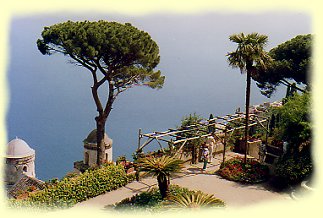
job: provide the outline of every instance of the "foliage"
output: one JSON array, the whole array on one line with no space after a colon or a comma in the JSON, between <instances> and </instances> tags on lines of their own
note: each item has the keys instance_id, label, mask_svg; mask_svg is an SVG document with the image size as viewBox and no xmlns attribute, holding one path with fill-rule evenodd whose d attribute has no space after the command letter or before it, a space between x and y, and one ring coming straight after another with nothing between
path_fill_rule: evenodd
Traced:
<instances>
[{"instance_id":1,"label":"foliage","mask_svg":"<svg viewBox=\"0 0 323 218\"><path fill-rule=\"evenodd\" d=\"M159 190L154 188L149 191L134 195L133 197L125 199L113 206L113 208L119 211L122 210L137 210L154 211L158 211L162 209L169 209L177 207L175 199L181 199L187 196L193 196L197 195L210 196L201 192L197 192L175 185L170 185L170 194L168 199L163 200ZM213 197L209 198L205 202L211 203L212 202L217 203L213 206L224 206L224 202Z\"/></svg>"},{"instance_id":2,"label":"foliage","mask_svg":"<svg viewBox=\"0 0 323 218\"><path fill-rule=\"evenodd\" d=\"M121 155L123 156L118 156L116 160L116 161L117 166L120 162L124 162L127 161L125 155Z\"/></svg>"},{"instance_id":3,"label":"foliage","mask_svg":"<svg viewBox=\"0 0 323 218\"><path fill-rule=\"evenodd\" d=\"M252 160L249 162L245 163L241 157L234 157L236 158L232 158L221 164L220 168L217 172L219 175L226 179L244 183L257 183L262 182L268 179L269 174L269 170L267 166L260 164L258 161Z\"/></svg>"},{"instance_id":4,"label":"foliage","mask_svg":"<svg viewBox=\"0 0 323 218\"><path fill-rule=\"evenodd\" d=\"M45 189L35 192L30 194L28 198L24 200L11 200L8 205L13 208L22 207L22 206L29 207L33 207L47 209L54 209L70 207L77 203L96 196L109 191L116 189L127 184L130 180L125 173L122 166L107 165L103 165L101 168L83 173L78 176L71 178L65 178L62 180L55 183L49 183Z\"/></svg>"},{"instance_id":5,"label":"foliage","mask_svg":"<svg viewBox=\"0 0 323 218\"><path fill-rule=\"evenodd\" d=\"M208 125L208 133L214 133L215 131L215 126L214 125L210 125L209 127ZM215 120L213 120L214 118L213 114L210 114L209 119L209 121L210 119L209 124L215 124Z\"/></svg>"},{"instance_id":6,"label":"foliage","mask_svg":"<svg viewBox=\"0 0 323 218\"><path fill-rule=\"evenodd\" d=\"M292 156L288 155L290 156L285 156L281 159L280 159L276 165L275 174L278 178L279 177L287 183L287 184L294 185L301 182L302 181L306 178L307 178L312 175L313 169L313 164L311 159L309 155Z\"/></svg>"},{"instance_id":7,"label":"foliage","mask_svg":"<svg viewBox=\"0 0 323 218\"><path fill-rule=\"evenodd\" d=\"M230 129L236 129L234 131L230 133L230 137L227 138L227 144L226 146L230 148L231 146L233 149L241 148L240 143L244 143L244 139L245 133L244 129L237 129L235 128L237 128L241 127L245 125L245 119L243 118L229 122L226 123L227 127L227 129L232 130ZM249 132L250 134L250 130L249 128ZM239 149L237 150L241 151Z\"/></svg>"},{"instance_id":8,"label":"foliage","mask_svg":"<svg viewBox=\"0 0 323 218\"><path fill-rule=\"evenodd\" d=\"M173 196L171 196L165 204L169 207L174 208L190 208L194 209L199 208L222 207L225 205L223 201L214 197L213 195L204 193L200 191L195 191L193 192L187 193L183 193L179 195Z\"/></svg>"},{"instance_id":9,"label":"foliage","mask_svg":"<svg viewBox=\"0 0 323 218\"><path fill-rule=\"evenodd\" d=\"M279 187L284 187L288 185L294 185L300 182L305 178L311 175L313 170L313 166L311 154L311 132L312 126L310 120L310 111L311 113L310 104L310 93L306 92L301 95L295 92L292 96L288 97L286 102L282 107L272 110L272 117L271 128L272 130L269 138L271 143L282 144L283 140L287 144L285 152L275 165L275 179L274 186Z\"/></svg>"},{"instance_id":10,"label":"foliage","mask_svg":"<svg viewBox=\"0 0 323 218\"><path fill-rule=\"evenodd\" d=\"M59 179L57 178L53 178L45 182L47 186L48 185L53 185L58 183L59 181Z\"/></svg>"},{"instance_id":11,"label":"foliage","mask_svg":"<svg viewBox=\"0 0 323 218\"><path fill-rule=\"evenodd\" d=\"M90 169L90 167L87 163L86 165L83 160L79 161L74 162L74 168L78 169L79 171L83 173L84 172L89 169Z\"/></svg>"},{"instance_id":12,"label":"foliage","mask_svg":"<svg viewBox=\"0 0 323 218\"><path fill-rule=\"evenodd\" d=\"M270 50L270 54L276 61L284 64L287 71L283 73L286 78L293 78L296 82L300 82L306 84L308 83L307 73L310 69L311 59L311 49L312 37L310 33L306 35L299 35L284 43L279 45L276 47Z\"/></svg>"},{"instance_id":13,"label":"foliage","mask_svg":"<svg viewBox=\"0 0 323 218\"><path fill-rule=\"evenodd\" d=\"M194 113L183 117L181 121L181 126L179 128L184 130L185 129L189 127L190 126L195 125L201 122L204 119L199 115L198 115L195 113ZM183 133L189 136L193 133Z\"/></svg>"},{"instance_id":14,"label":"foliage","mask_svg":"<svg viewBox=\"0 0 323 218\"><path fill-rule=\"evenodd\" d=\"M42 38L37 41L38 48L42 54L46 54L61 53L68 56L74 61L92 72L98 70L106 77L101 79L99 85L105 81L109 81L113 86L113 90L120 91L130 86L144 84L154 88L161 88L164 77L160 77L160 72L153 72L152 69L156 67L160 60L159 53L159 49L157 45L151 38L148 33L141 31L134 27L129 23L123 24L101 20L97 22L82 21L84 22L75 22L69 21L53 25L49 27L45 27L42 33Z\"/></svg>"},{"instance_id":15,"label":"foliage","mask_svg":"<svg viewBox=\"0 0 323 218\"><path fill-rule=\"evenodd\" d=\"M101 20L97 22L84 21L82 22L75 22L69 21L53 25L49 27L45 27L42 33L42 38L37 41L38 48L42 54L46 54L61 53L70 57L77 63L90 70L100 70L109 77L104 79L114 81L114 88L121 89L134 84L127 84L131 82L138 85L142 82L155 88L161 86L163 81L157 81L164 78L150 70L156 67L160 59L158 46L151 38L148 33L139 30L131 25L130 23L122 24L115 22L109 22Z\"/></svg>"},{"instance_id":16,"label":"foliage","mask_svg":"<svg viewBox=\"0 0 323 218\"><path fill-rule=\"evenodd\" d=\"M311 57L312 37L310 33L306 35L299 35L281 44L274 48L269 51L269 54L274 60L273 64L265 70L261 70L256 74L253 75L253 79L257 81L257 85L262 91L260 92L268 97L276 90L277 85L283 84L289 86L293 85L286 80L293 80L299 84L309 85L309 73L311 69Z\"/></svg>"},{"instance_id":17,"label":"foliage","mask_svg":"<svg viewBox=\"0 0 323 218\"><path fill-rule=\"evenodd\" d=\"M160 189L153 188L149 191L138 194L137 194L130 198L125 199L113 206L114 209L121 210L125 209L129 210L138 209L148 209L152 210L159 209L163 206L162 201L163 203L163 199L159 190ZM188 188L183 188L176 185L171 185L170 188L170 196L176 196L181 195L185 193L189 193L194 192L187 189Z\"/></svg>"},{"instance_id":18,"label":"foliage","mask_svg":"<svg viewBox=\"0 0 323 218\"><path fill-rule=\"evenodd\" d=\"M168 194L169 190L170 179L168 178L173 174L180 171L183 167L183 161L179 159L173 157L167 156L163 156L161 157L147 157L139 159L138 162L139 170L145 172L149 174L157 177L158 185L161 194L164 199Z\"/></svg>"},{"instance_id":19,"label":"foliage","mask_svg":"<svg viewBox=\"0 0 323 218\"><path fill-rule=\"evenodd\" d=\"M120 165L124 167L124 169L127 174L132 173L134 173L135 169L135 164L132 162L131 162L126 159L125 155L124 155L117 157L116 164L116 165Z\"/></svg>"},{"instance_id":20,"label":"foliage","mask_svg":"<svg viewBox=\"0 0 323 218\"><path fill-rule=\"evenodd\" d=\"M70 178L74 178L78 176L80 174L76 172L69 172L62 178L64 179L65 178L69 179Z\"/></svg>"},{"instance_id":21,"label":"foliage","mask_svg":"<svg viewBox=\"0 0 323 218\"><path fill-rule=\"evenodd\" d=\"M301 150L300 146L306 142L311 140L311 133L310 110L310 93L305 93L301 95L296 93L291 97L289 97L287 102L281 107L274 110L272 114L275 114L276 119L275 123L275 127L273 131L273 137L288 142L289 146L288 153L296 153Z\"/></svg>"},{"instance_id":22,"label":"foliage","mask_svg":"<svg viewBox=\"0 0 323 218\"><path fill-rule=\"evenodd\" d=\"M200 127L198 131L196 127L191 127L191 126L199 124L202 120L203 118L195 113L193 114L189 114L188 116L184 116L182 120L181 121L181 126L177 128L180 130L187 130L192 129L189 131L184 132L177 134L180 136L178 137L189 138L197 136L201 136L207 132L207 128L204 129ZM198 138L186 142L185 146L184 147L184 151L189 152L191 152L192 158L192 163L195 164L198 156L198 149L205 141L206 140L202 138Z\"/></svg>"},{"instance_id":23,"label":"foliage","mask_svg":"<svg viewBox=\"0 0 323 218\"><path fill-rule=\"evenodd\" d=\"M116 205L112 207L117 210L130 210L139 209L154 208L158 208L160 203L162 202L162 198L160 192L156 189L154 188L149 191L134 195L133 197L124 199L120 202L116 204Z\"/></svg>"},{"instance_id":24,"label":"foliage","mask_svg":"<svg viewBox=\"0 0 323 218\"><path fill-rule=\"evenodd\" d=\"M238 46L236 50L227 54L228 58L229 65L234 68L240 68L241 73L248 72L252 74L257 73L255 72L258 68L262 69L266 69L268 65L272 60L268 53L263 50L263 47L267 44L268 38L267 36L258 34L259 33L253 33L245 35L243 32L239 34L234 34L229 37L230 41L234 42L238 44Z\"/></svg>"},{"instance_id":25,"label":"foliage","mask_svg":"<svg viewBox=\"0 0 323 218\"><path fill-rule=\"evenodd\" d=\"M129 173L126 175L127 177L128 184L129 183L133 181L136 180L136 177L135 173Z\"/></svg>"},{"instance_id":26,"label":"foliage","mask_svg":"<svg viewBox=\"0 0 323 218\"><path fill-rule=\"evenodd\" d=\"M148 157L137 160L140 168L140 171L146 172L153 175L154 176L158 176L159 174L163 174L167 176L173 173L179 172L182 169L183 165L183 161L174 157L167 156L164 156L160 157Z\"/></svg>"},{"instance_id":27,"label":"foliage","mask_svg":"<svg viewBox=\"0 0 323 218\"><path fill-rule=\"evenodd\" d=\"M152 70L158 65L160 60L159 49L156 43L151 38L149 34L134 27L130 23L122 24L115 22L110 22L101 20L96 22L85 21L79 22L69 21L53 25L49 27L45 27L41 34L42 38L37 40L37 45L40 52L45 55L50 55L56 53L60 53L69 57L71 62L90 71L93 80L92 91L92 95L99 115L95 118L97 127L97 164L102 165L105 159L104 152L104 144L105 124L112 109L112 106L117 96L131 87L144 85L154 89L162 88L165 77L161 75L161 72ZM109 96L100 98L99 93L99 88L108 88L108 91L103 91Z\"/></svg>"},{"instance_id":28,"label":"foliage","mask_svg":"<svg viewBox=\"0 0 323 218\"><path fill-rule=\"evenodd\" d=\"M283 133L283 139L292 143L303 142L310 139L311 135L310 111L310 93L306 93L302 95L295 94L290 99L284 106L279 109L280 117L280 126Z\"/></svg>"}]
</instances>

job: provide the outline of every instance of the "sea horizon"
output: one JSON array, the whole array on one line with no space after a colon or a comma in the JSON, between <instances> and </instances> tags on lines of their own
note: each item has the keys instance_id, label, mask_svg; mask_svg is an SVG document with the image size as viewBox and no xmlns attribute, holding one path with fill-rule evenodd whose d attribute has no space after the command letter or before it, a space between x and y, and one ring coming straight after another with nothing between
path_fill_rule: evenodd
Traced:
<instances>
[{"instance_id":1,"label":"sea horizon","mask_svg":"<svg viewBox=\"0 0 323 218\"><path fill-rule=\"evenodd\" d=\"M68 172L73 171L73 162L83 160L83 141L95 127L96 108L91 95L91 75L86 69L69 63L67 57L59 54L44 56L38 51L36 43L44 27L69 20L97 20L101 19L123 23L129 22L134 26L150 34L159 46L161 60L156 69L161 71L166 78L164 87L158 91L145 87L134 87L120 94L113 105L113 109L106 123L106 132L113 140L113 160L122 155L130 159L137 147L139 127L143 132L162 131L179 126L183 117L195 113L207 119L211 113L218 116L234 113L239 106L244 112L245 98L246 75L240 73L239 69L233 69L229 66L226 55L237 47L229 39L229 35L241 32L257 32L268 36L268 45L264 48L268 51L272 48L298 35L311 33L311 18L305 14L289 12L266 12L257 14L239 13L224 13L210 12L197 14L154 14L142 16L123 16L119 14L53 14L29 15L13 17L10 26L10 55L7 73L9 100L7 115L7 141L13 140L16 136L26 141L36 152L36 177L42 180L48 180L52 178L61 178ZM262 95L253 80L251 90L251 105L280 100L285 96L286 87L280 86L270 99Z\"/></svg>"}]
</instances>

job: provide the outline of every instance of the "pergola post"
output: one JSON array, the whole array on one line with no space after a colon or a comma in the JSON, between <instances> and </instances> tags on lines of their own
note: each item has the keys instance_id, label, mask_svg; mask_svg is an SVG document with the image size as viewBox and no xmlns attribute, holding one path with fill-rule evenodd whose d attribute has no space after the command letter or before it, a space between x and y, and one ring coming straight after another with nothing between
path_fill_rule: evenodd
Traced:
<instances>
[{"instance_id":1,"label":"pergola post","mask_svg":"<svg viewBox=\"0 0 323 218\"><path fill-rule=\"evenodd\" d=\"M223 153L223 164L225 161L225 155L227 140L227 129L226 127L224 131L224 135L223 146L224 144Z\"/></svg>"},{"instance_id":2,"label":"pergola post","mask_svg":"<svg viewBox=\"0 0 323 218\"><path fill-rule=\"evenodd\" d=\"M142 131L141 127L138 132L138 149L136 150L139 150L141 145Z\"/></svg>"},{"instance_id":3,"label":"pergola post","mask_svg":"<svg viewBox=\"0 0 323 218\"><path fill-rule=\"evenodd\" d=\"M142 129L140 128L138 132L138 148L136 152L136 155L138 161L140 149L141 143L142 133ZM135 163L134 166L136 181L140 181L140 175L138 166L137 164L139 163Z\"/></svg>"},{"instance_id":4,"label":"pergola post","mask_svg":"<svg viewBox=\"0 0 323 218\"><path fill-rule=\"evenodd\" d=\"M269 123L270 121L268 117L267 122L266 128L265 143L265 148L267 148L268 143L268 139L269 127ZM261 160L261 162L264 162L264 156L265 158L264 151L262 155L263 155L263 156Z\"/></svg>"}]
</instances>

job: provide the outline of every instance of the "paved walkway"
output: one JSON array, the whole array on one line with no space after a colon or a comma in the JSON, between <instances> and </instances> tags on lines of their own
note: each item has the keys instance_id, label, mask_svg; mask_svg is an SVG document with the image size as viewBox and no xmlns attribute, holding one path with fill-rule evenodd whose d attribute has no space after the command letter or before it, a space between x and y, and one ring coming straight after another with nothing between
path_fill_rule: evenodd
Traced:
<instances>
[{"instance_id":1,"label":"paved walkway","mask_svg":"<svg viewBox=\"0 0 323 218\"><path fill-rule=\"evenodd\" d=\"M222 155L218 154L213 158L212 163L208 164L206 172L201 172L202 163L200 163L193 165L188 164L181 174L179 174L171 180L171 184L177 184L183 187L186 187L192 190L200 190L205 193L214 194L214 196L221 199L226 203L227 207L236 207L254 205L254 204L269 201L285 200L291 199L287 193L283 194L271 191L265 188L262 184L250 185L239 184L239 183L228 181L216 175L210 175L209 172L213 172L218 169L220 164L222 161ZM74 206L74 208L79 208L92 207L102 209L107 205L114 204L124 199L152 188L157 183L156 178L147 177L138 182L135 181L126 185L126 186L79 203ZM236 156L236 154L232 152L228 152L226 155L227 159L230 157Z\"/></svg>"}]
</instances>

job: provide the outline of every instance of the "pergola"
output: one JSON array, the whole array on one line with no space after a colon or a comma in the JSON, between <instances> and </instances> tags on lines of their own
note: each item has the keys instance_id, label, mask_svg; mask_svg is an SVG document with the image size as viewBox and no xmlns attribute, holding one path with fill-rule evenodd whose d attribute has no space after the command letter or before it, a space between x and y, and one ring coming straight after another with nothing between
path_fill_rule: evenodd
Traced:
<instances>
[{"instance_id":1,"label":"pergola","mask_svg":"<svg viewBox=\"0 0 323 218\"><path fill-rule=\"evenodd\" d=\"M195 139L206 138L212 136L217 139L222 143L224 147L223 152L223 163L225 160L225 153L227 142L232 136L236 132L240 130L245 128L243 121L247 115L244 113L240 113L239 113L224 115L226 116L216 116L212 119L204 120L199 123L182 128L174 129L170 128L166 131L159 132L155 131L151 133L142 133L142 129L139 129L138 140L138 147L136 151L137 155L143 152L141 151L152 142L155 141L159 144L161 150L164 151L163 143L164 145L166 142L171 151L171 156L175 156L180 153L187 142ZM249 127L258 125L266 131L266 145L269 126L269 118L264 116L260 114L251 113L249 116ZM190 137L185 137L184 133L189 133ZM146 139L142 144L142 141L144 138ZM248 142L247 144L247 150L248 148Z\"/></svg>"}]
</instances>

